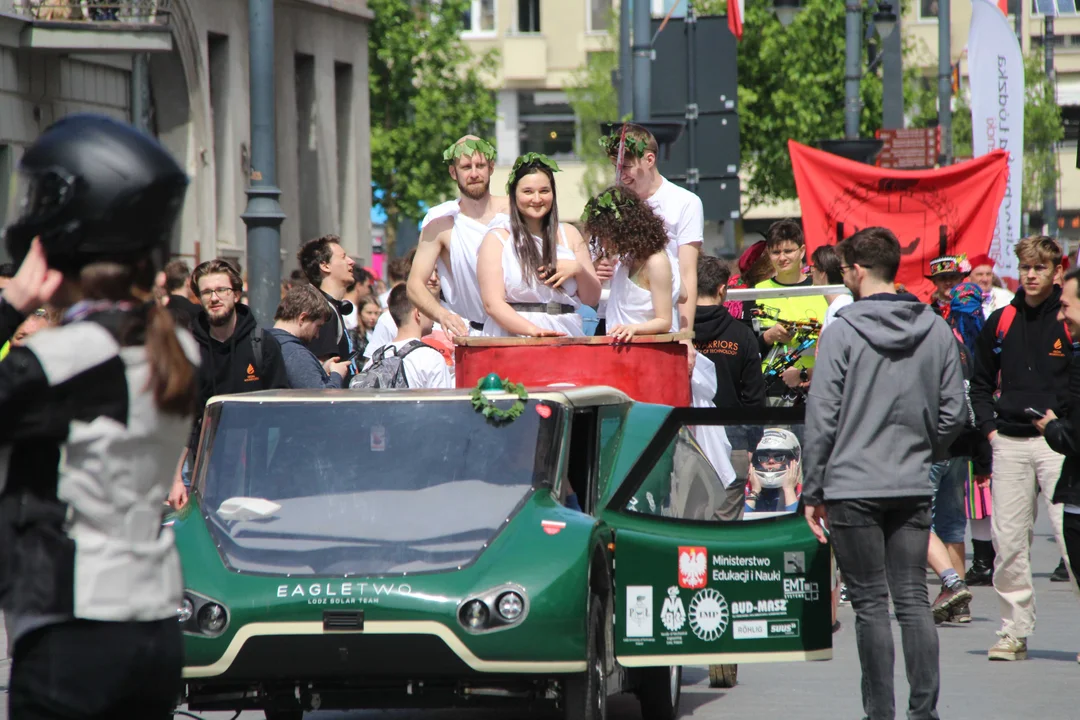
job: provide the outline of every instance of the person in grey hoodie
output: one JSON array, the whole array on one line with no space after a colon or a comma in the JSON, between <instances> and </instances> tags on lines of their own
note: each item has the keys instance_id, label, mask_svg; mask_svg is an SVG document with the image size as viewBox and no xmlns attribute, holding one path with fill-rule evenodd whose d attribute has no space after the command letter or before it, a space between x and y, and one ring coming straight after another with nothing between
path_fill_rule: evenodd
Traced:
<instances>
[{"instance_id":1,"label":"person in grey hoodie","mask_svg":"<svg viewBox=\"0 0 1080 720\"><path fill-rule=\"evenodd\" d=\"M304 284L290 288L277 308L274 327L267 332L280 343L287 377L291 388L321 389L326 388L342 388L348 371L349 360L333 357L321 363L307 345L317 336L322 325L330 320L331 312L320 292L312 286Z\"/></svg>"},{"instance_id":2,"label":"person in grey hoodie","mask_svg":"<svg viewBox=\"0 0 1080 720\"><path fill-rule=\"evenodd\" d=\"M964 427L966 411L962 370L955 340L945 321L913 295L896 293L893 284L900 261L900 245L893 233L885 228L866 228L837 245L845 284L857 301L841 310L823 334L807 404L804 456L803 503L810 528L821 542L826 542L823 524L828 528L856 617L857 644L862 670L863 707L868 720L893 720L895 712L893 677L894 651L888 604L890 593L900 626L910 692L907 716L910 720L935 720L940 680L937 633L929 604L926 569L931 520L931 462L945 458L949 445Z\"/></svg>"}]
</instances>

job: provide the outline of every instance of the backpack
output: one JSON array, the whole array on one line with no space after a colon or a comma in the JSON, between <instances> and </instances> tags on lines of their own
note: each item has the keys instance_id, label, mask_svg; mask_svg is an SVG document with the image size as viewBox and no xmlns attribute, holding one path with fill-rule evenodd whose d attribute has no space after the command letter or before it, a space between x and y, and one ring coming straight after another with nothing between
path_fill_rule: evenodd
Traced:
<instances>
[{"instance_id":1,"label":"backpack","mask_svg":"<svg viewBox=\"0 0 1080 720\"><path fill-rule=\"evenodd\" d=\"M372 362L369 368L356 375L349 384L350 389L397 389L409 387L403 363L404 358L414 350L427 346L420 340L412 340L399 349L393 345L387 345L379 349L372 357Z\"/></svg>"},{"instance_id":2,"label":"backpack","mask_svg":"<svg viewBox=\"0 0 1080 720\"><path fill-rule=\"evenodd\" d=\"M265 331L262 327L257 327L250 337L251 347L254 358L254 363L257 373L260 378L265 376L263 364L263 349L262 345L265 339Z\"/></svg>"},{"instance_id":3,"label":"backpack","mask_svg":"<svg viewBox=\"0 0 1080 720\"><path fill-rule=\"evenodd\" d=\"M1010 304L1003 308L999 318L995 334L995 341L993 351L996 354L1000 354L1003 342L1017 314L1017 310L1015 305ZM1069 330L1067 323L1063 323L1064 330L1067 340L1071 344L1073 339Z\"/></svg>"}]
</instances>

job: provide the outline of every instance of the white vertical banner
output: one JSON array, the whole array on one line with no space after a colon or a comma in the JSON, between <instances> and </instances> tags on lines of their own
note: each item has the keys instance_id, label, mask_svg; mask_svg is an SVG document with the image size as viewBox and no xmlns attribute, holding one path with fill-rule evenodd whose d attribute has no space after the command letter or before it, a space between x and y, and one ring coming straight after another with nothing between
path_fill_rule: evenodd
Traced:
<instances>
[{"instance_id":1,"label":"white vertical banner","mask_svg":"<svg viewBox=\"0 0 1080 720\"><path fill-rule=\"evenodd\" d=\"M1021 238L1022 224L1023 135L1024 125L1024 69L1021 47L1010 22L992 0L972 0L972 15L968 44L968 65L972 115L973 153L976 158L998 148L1009 152L1009 173L1005 195L998 210L998 217L989 253L997 262L998 275L1018 279L1017 262L1013 248Z\"/></svg>"}]
</instances>

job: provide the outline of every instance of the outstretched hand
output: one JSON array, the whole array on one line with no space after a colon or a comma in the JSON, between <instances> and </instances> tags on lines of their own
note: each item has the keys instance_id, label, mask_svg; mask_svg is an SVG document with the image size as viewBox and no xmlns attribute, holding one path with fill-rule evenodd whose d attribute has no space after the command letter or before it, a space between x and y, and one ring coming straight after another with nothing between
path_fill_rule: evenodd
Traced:
<instances>
[{"instance_id":1,"label":"outstretched hand","mask_svg":"<svg viewBox=\"0 0 1080 720\"><path fill-rule=\"evenodd\" d=\"M48 267L44 249L39 239L35 238L32 242L29 250L19 269L3 291L4 300L25 316L50 301L62 283L63 277L60 271Z\"/></svg>"}]
</instances>

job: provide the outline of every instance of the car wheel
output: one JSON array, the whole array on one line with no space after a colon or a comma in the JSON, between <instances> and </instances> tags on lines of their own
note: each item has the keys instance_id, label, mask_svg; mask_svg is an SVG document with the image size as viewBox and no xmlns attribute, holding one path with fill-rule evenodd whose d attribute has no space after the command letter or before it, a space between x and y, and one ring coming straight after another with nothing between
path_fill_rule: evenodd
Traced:
<instances>
[{"instance_id":1,"label":"car wheel","mask_svg":"<svg viewBox=\"0 0 1080 720\"><path fill-rule=\"evenodd\" d=\"M568 720L606 720L607 710L606 673L602 640L605 636L604 600L599 596L591 595L589 605L589 621L587 626L586 671L568 678L564 685L564 717Z\"/></svg>"},{"instance_id":2,"label":"car wheel","mask_svg":"<svg viewBox=\"0 0 1080 720\"><path fill-rule=\"evenodd\" d=\"M709 665L709 686L712 688L732 688L737 685L738 665L736 664Z\"/></svg>"},{"instance_id":3,"label":"car wheel","mask_svg":"<svg viewBox=\"0 0 1080 720\"><path fill-rule=\"evenodd\" d=\"M304 711L300 709L278 710L265 709L264 712L266 720L303 720Z\"/></svg>"},{"instance_id":4,"label":"car wheel","mask_svg":"<svg viewBox=\"0 0 1080 720\"><path fill-rule=\"evenodd\" d=\"M678 666L647 668L640 671L637 693L643 718L650 720L674 720L677 715L681 696L682 668Z\"/></svg>"}]
</instances>

